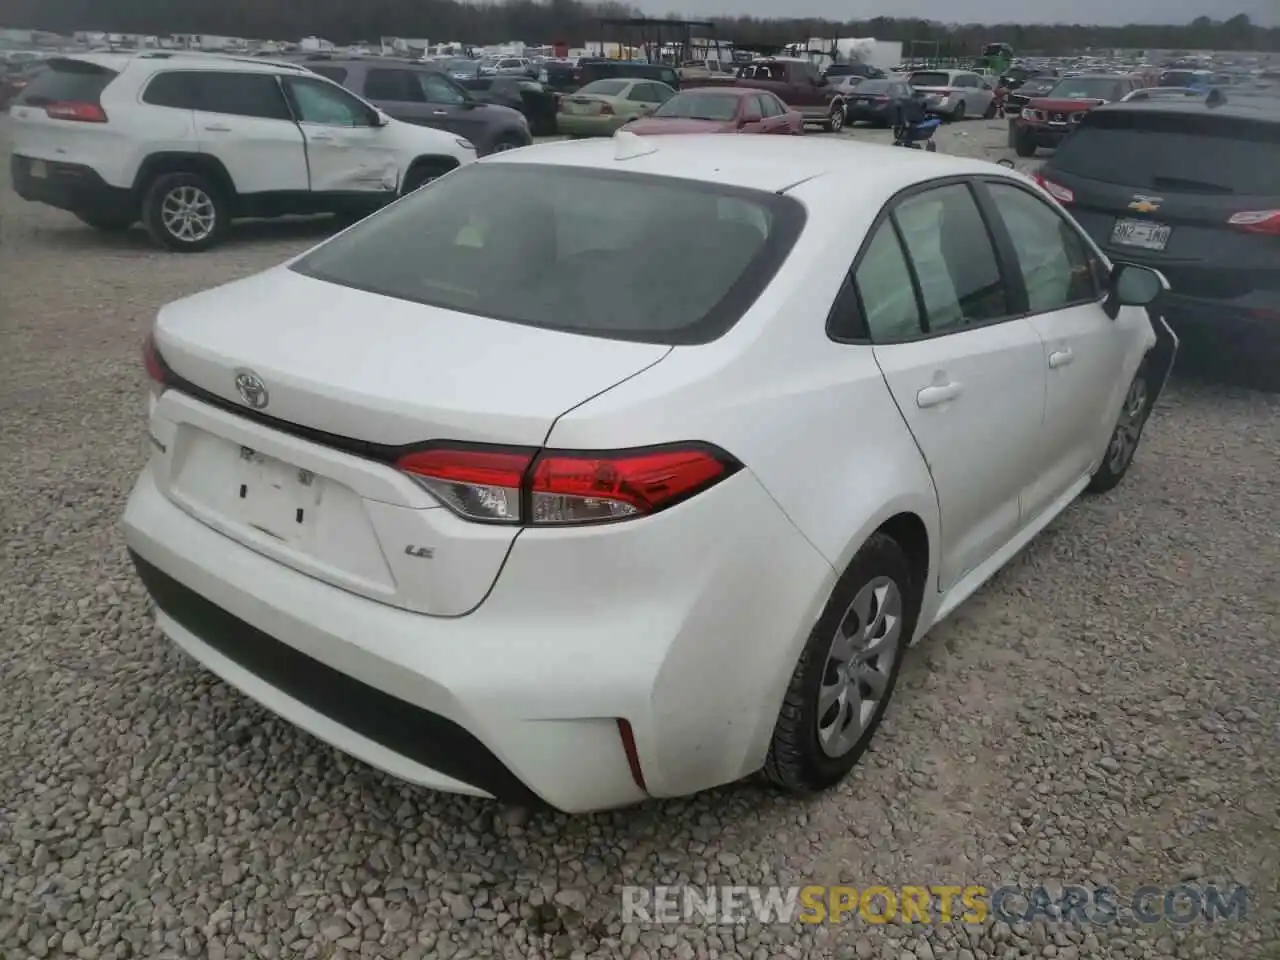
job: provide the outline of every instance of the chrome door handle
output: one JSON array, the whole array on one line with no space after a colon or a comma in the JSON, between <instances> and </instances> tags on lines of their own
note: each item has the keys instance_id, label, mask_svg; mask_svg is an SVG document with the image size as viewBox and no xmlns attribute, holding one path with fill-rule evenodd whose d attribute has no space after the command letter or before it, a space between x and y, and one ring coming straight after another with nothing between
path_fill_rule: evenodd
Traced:
<instances>
[{"instance_id":1,"label":"chrome door handle","mask_svg":"<svg viewBox=\"0 0 1280 960\"><path fill-rule=\"evenodd\" d=\"M1068 348L1056 351L1050 354L1048 360L1049 366L1054 369L1068 365L1073 361L1074 355L1071 349Z\"/></svg>"},{"instance_id":2,"label":"chrome door handle","mask_svg":"<svg viewBox=\"0 0 1280 960\"><path fill-rule=\"evenodd\" d=\"M204 130L212 132L231 132L231 127L226 125L216 124L208 124L204 126Z\"/></svg>"},{"instance_id":3,"label":"chrome door handle","mask_svg":"<svg viewBox=\"0 0 1280 960\"><path fill-rule=\"evenodd\" d=\"M432 113L433 116L447 116L449 111L444 110L433 110Z\"/></svg>"},{"instance_id":4,"label":"chrome door handle","mask_svg":"<svg viewBox=\"0 0 1280 960\"><path fill-rule=\"evenodd\" d=\"M336 139L331 134L323 133L313 133L310 137L311 142L332 142Z\"/></svg>"},{"instance_id":5,"label":"chrome door handle","mask_svg":"<svg viewBox=\"0 0 1280 960\"><path fill-rule=\"evenodd\" d=\"M954 399L959 396L962 391L962 385L955 382L930 386L921 389L916 395L917 405L921 408L927 408L939 405Z\"/></svg>"}]
</instances>

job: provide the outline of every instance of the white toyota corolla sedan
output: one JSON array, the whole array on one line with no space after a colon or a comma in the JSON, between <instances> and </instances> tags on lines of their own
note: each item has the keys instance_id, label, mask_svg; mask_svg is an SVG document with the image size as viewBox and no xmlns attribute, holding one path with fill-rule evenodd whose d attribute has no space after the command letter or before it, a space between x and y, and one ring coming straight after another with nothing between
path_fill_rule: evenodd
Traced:
<instances>
[{"instance_id":1,"label":"white toyota corolla sedan","mask_svg":"<svg viewBox=\"0 0 1280 960\"><path fill-rule=\"evenodd\" d=\"M165 635L229 683L319 738L405 780L437 789L585 811L704 790L761 771L785 789L829 788L855 764L884 714L907 647L951 612L1082 492L1108 490L1125 475L1177 344L1147 307L1166 286L1158 272L1109 262L1051 198L1026 177L987 162L818 138L693 136L647 141L624 132L612 140L548 144L497 155L452 173L280 267L165 306L146 345L152 453L126 508L126 538Z\"/></svg>"}]
</instances>

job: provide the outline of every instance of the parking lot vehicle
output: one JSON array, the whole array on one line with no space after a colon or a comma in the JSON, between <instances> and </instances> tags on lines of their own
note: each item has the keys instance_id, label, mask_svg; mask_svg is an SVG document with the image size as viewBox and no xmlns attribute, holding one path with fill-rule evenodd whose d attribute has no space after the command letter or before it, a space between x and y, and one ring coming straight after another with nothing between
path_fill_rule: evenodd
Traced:
<instances>
[{"instance_id":1,"label":"parking lot vehicle","mask_svg":"<svg viewBox=\"0 0 1280 960\"><path fill-rule=\"evenodd\" d=\"M867 79L858 85L857 89L847 92L844 97L846 122L867 122L880 127L891 127L899 125L925 95L917 92L903 80L885 80Z\"/></svg>"},{"instance_id":2,"label":"parking lot vehicle","mask_svg":"<svg viewBox=\"0 0 1280 960\"><path fill-rule=\"evenodd\" d=\"M583 58L578 63L575 73L577 83L585 85L604 79L642 79L655 81L675 90L680 90L682 83L681 77L675 68L664 64L654 64L642 61L620 61L591 58Z\"/></svg>"},{"instance_id":3,"label":"parking lot vehicle","mask_svg":"<svg viewBox=\"0 0 1280 960\"><path fill-rule=\"evenodd\" d=\"M148 340L152 453L124 512L124 534L166 635L210 669L293 723L395 775L432 788L546 803L573 813L697 791L763 770L776 785L801 792L836 784L865 749L893 691L906 646L952 611L1085 489L1106 490L1125 476L1165 369L1148 354L1163 341L1142 307L1163 287L1157 272L1110 265L1054 202L1028 179L994 164L827 138L639 137L622 130L613 140L537 145L466 166L282 266L164 307Z\"/></svg>"},{"instance_id":4,"label":"parking lot vehicle","mask_svg":"<svg viewBox=\"0 0 1280 960\"><path fill-rule=\"evenodd\" d=\"M388 58L336 60L306 64L312 71L328 78L372 103L390 117L403 122L441 129L462 137L474 144L480 156L528 145L533 141L528 122L520 111L484 101L470 94L462 85L471 81L456 81L447 73L424 63Z\"/></svg>"},{"instance_id":5,"label":"parking lot vehicle","mask_svg":"<svg viewBox=\"0 0 1280 960\"><path fill-rule=\"evenodd\" d=\"M1159 86L1170 87L1185 87L1195 89L1206 95L1212 85L1213 76L1212 71L1204 69L1175 69L1163 71L1160 75L1157 82Z\"/></svg>"},{"instance_id":6,"label":"parking lot vehicle","mask_svg":"<svg viewBox=\"0 0 1280 960\"><path fill-rule=\"evenodd\" d=\"M695 87L684 89L656 108L652 114L627 124L628 131L643 136L671 134L722 133L803 135L803 119L798 112L790 109L772 94L766 91L729 87Z\"/></svg>"},{"instance_id":7,"label":"parking lot vehicle","mask_svg":"<svg viewBox=\"0 0 1280 960\"><path fill-rule=\"evenodd\" d=\"M1030 99L1015 120L1014 147L1019 157L1033 157L1039 148L1057 148L1091 110L1102 104L1118 101L1140 87L1131 76L1101 75L1088 75L1064 78L1043 96Z\"/></svg>"},{"instance_id":8,"label":"parking lot vehicle","mask_svg":"<svg viewBox=\"0 0 1280 960\"><path fill-rule=\"evenodd\" d=\"M699 82L711 78L719 78L730 79L736 75L737 67L733 63L712 58L685 61L678 70L679 77L683 85L695 85Z\"/></svg>"},{"instance_id":9,"label":"parking lot vehicle","mask_svg":"<svg viewBox=\"0 0 1280 960\"><path fill-rule=\"evenodd\" d=\"M43 60L24 60L0 70L0 110L5 110L20 93L27 88L35 77L47 69Z\"/></svg>"},{"instance_id":10,"label":"parking lot vehicle","mask_svg":"<svg viewBox=\"0 0 1280 960\"><path fill-rule=\"evenodd\" d=\"M618 78L594 81L585 85L575 93L562 96L558 103L557 128L561 133L575 137L610 136L623 125L631 121L648 115L676 95L676 91L657 81Z\"/></svg>"},{"instance_id":11,"label":"parking lot vehicle","mask_svg":"<svg viewBox=\"0 0 1280 960\"><path fill-rule=\"evenodd\" d=\"M1125 95L1119 102L1131 102L1137 100L1166 99L1185 99L1204 100L1206 92L1199 89L1187 87L1167 87L1157 86L1137 89Z\"/></svg>"},{"instance_id":12,"label":"parking lot vehicle","mask_svg":"<svg viewBox=\"0 0 1280 960\"><path fill-rule=\"evenodd\" d=\"M1008 88L1006 95L1006 104L1007 108L1017 114L1032 98L1047 95L1061 80L1055 76L1034 76L1026 79L1015 87Z\"/></svg>"},{"instance_id":13,"label":"parking lot vehicle","mask_svg":"<svg viewBox=\"0 0 1280 960\"><path fill-rule=\"evenodd\" d=\"M914 71L906 79L912 88L926 96L926 104L929 111L951 121L960 121L972 116L989 118L995 116L997 107L994 86L972 71L956 70L931 70Z\"/></svg>"},{"instance_id":14,"label":"parking lot vehicle","mask_svg":"<svg viewBox=\"0 0 1280 960\"><path fill-rule=\"evenodd\" d=\"M539 71L530 59L521 57L503 57L493 58L482 62L480 70L482 75L502 76L533 79L537 77Z\"/></svg>"},{"instance_id":15,"label":"parking lot vehicle","mask_svg":"<svg viewBox=\"0 0 1280 960\"><path fill-rule=\"evenodd\" d=\"M183 253L205 250L224 238L232 218L323 212L365 213L476 157L474 145L448 133L395 121L332 82L298 67L230 57L104 53L56 57L11 106L12 134L11 178L19 197L70 211L87 224L105 231L123 231L140 220L158 243Z\"/></svg>"},{"instance_id":16,"label":"parking lot vehicle","mask_svg":"<svg viewBox=\"0 0 1280 960\"><path fill-rule=\"evenodd\" d=\"M476 99L482 102L491 103L517 110L525 117L530 133L534 136L550 136L557 133L556 121L557 97L554 91L537 81L511 77L481 77L457 82Z\"/></svg>"},{"instance_id":17,"label":"parking lot vehicle","mask_svg":"<svg viewBox=\"0 0 1280 960\"><path fill-rule=\"evenodd\" d=\"M836 87L829 83L808 60L796 58L770 57L755 60L740 67L732 85L746 88L767 90L802 115L806 123L818 124L830 131L839 131L845 124L844 102Z\"/></svg>"},{"instance_id":18,"label":"parking lot vehicle","mask_svg":"<svg viewBox=\"0 0 1280 960\"><path fill-rule=\"evenodd\" d=\"M1187 339L1187 355L1222 361L1235 379L1273 390L1280 384L1280 106L1273 98L1213 94L1196 100L1186 98L1138 100L1096 109L1038 172L1045 186L1111 256L1156 267L1167 274L1172 290L1162 303L1171 324Z\"/></svg>"},{"instance_id":19,"label":"parking lot vehicle","mask_svg":"<svg viewBox=\"0 0 1280 960\"><path fill-rule=\"evenodd\" d=\"M822 73L832 84L838 79L849 77L859 77L865 79L885 79L887 75L884 71L876 67L856 61L841 63L832 63Z\"/></svg>"}]
</instances>

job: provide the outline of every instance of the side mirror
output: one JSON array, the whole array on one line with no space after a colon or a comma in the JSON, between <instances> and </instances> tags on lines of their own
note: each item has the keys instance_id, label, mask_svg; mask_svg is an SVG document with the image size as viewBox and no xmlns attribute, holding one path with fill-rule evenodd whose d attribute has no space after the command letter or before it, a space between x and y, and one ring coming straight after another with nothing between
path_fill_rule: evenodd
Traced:
<instances>
[{"instance_id":1,"label":"side mirror","mask_svg":"<svg viewBox=\"0 0 1280 960\"><path fill-rule=\"evenodd\" d=\"M371 126L379 128L388 126L391 122L391 118L380 110L374 110Z\"/></svg>"},{"instance_id":2,"label":"side mirror","mask_svg":"<svg viewBox=\"0 0 1280 960\"><path fill-rule=\"evenodd\" d=\"M1115 319L1121 306L1147 306L1154 302L1160 295L1170 289L1169 282L1160 271L1135 264L1122 262L1115 265L1110 276L1109 292L1103 307L1111 319Z\"/></svg>"}]
</instances>

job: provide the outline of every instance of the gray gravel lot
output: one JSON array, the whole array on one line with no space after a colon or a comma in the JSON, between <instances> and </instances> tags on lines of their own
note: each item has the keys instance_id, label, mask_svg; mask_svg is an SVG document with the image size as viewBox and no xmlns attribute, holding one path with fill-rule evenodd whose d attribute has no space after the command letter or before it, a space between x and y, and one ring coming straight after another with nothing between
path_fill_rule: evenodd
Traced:
<instances>
[{"instance_id":1,"label":"gray gravel lot","mask_svg":"<svg viewBox=\"0 0 1280 960\"><path fill-rule=\"evenodd\" d=\"M1280 958L1280 416L1280 397L1178 383L1160 404L1130 477L1112 494L1077 504L909 658L896 701L869 757L838 792L803 803L749 785L595 817L532 815L412 788L352 760L274 717L194 664L159 635L127 561L116 520L144 455L144 380L137 348L161 303L271 265L325 235L326 222L249 224L213 253L186 257L152 250L140 232L120 239L97 235L70 216L25 204L0 187L0 925L0 957L611 957L849 957L903 960L1010 958ZM779 926L621 925L621 884L1049 884L1172 884L1183 880L1251 885L1249 918L1210 926L1032 924ZM943 152L1003 156L1003 125L974 121L942 130Z\"/></svg>"}]
</instances>

